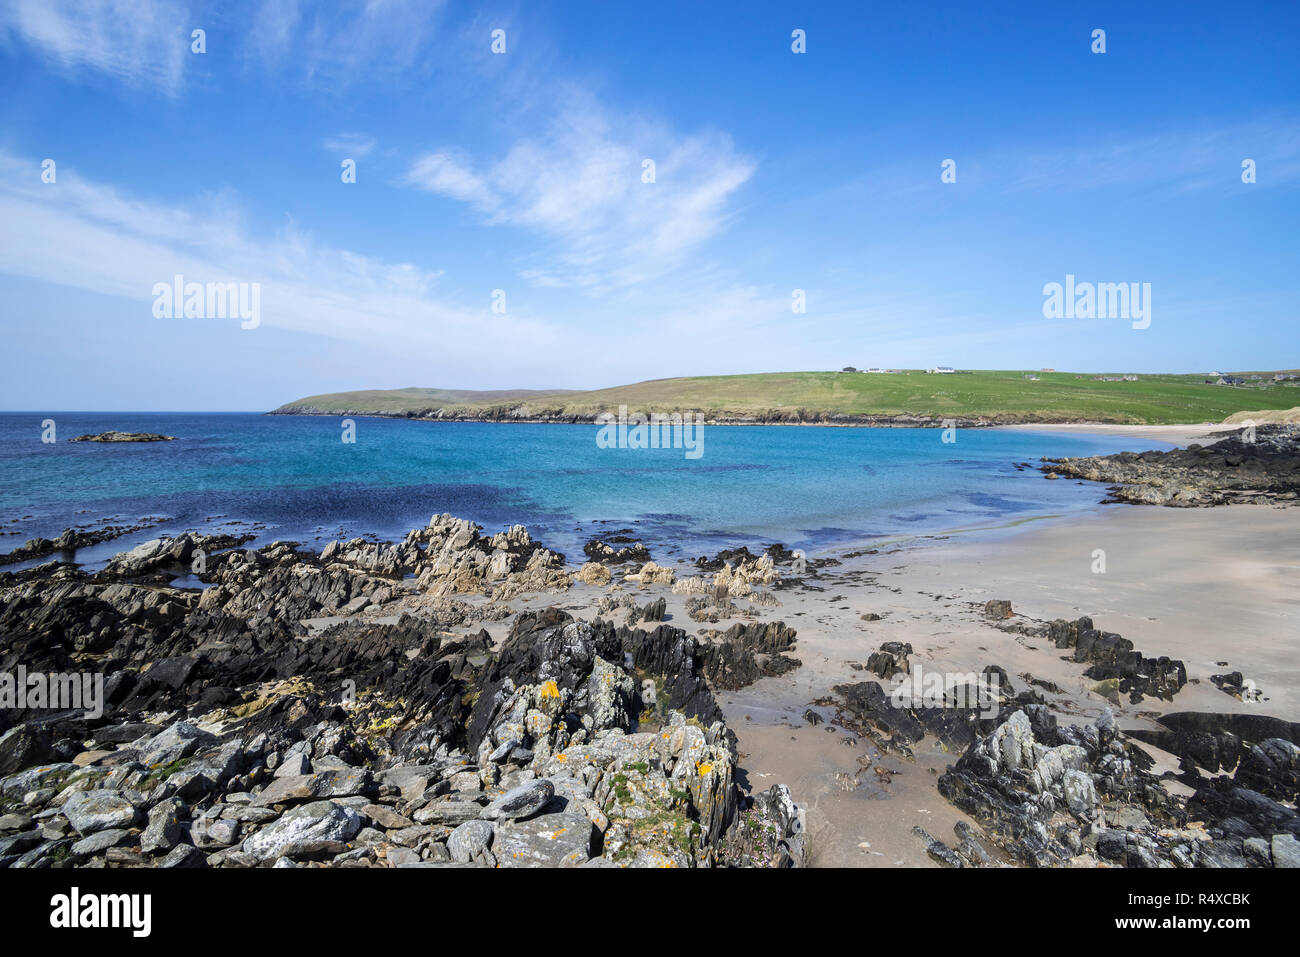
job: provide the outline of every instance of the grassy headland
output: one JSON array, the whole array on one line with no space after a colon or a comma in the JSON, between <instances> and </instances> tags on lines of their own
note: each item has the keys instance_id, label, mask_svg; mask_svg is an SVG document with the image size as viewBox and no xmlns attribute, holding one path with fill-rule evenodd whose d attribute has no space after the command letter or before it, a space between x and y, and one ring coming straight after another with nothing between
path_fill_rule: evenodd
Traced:
<instances>
[{"instance_id":1,"label":"grassy headland","mask_svg":"<svg viewBox=\"0 0 1300 957\"><path fill-rule=\"evenodd\" d=\"M1090 422L1130 424L1190 424L1220 421L1234 413L1269 408L1288 408L1299 404L1300 380L1272 382L1272 373L1237 373L1261 378L1232 386L1206 383L1207 375L1139 375L1136 381L1104 381L1099 373L1003 371L980 370L942 375L909 369L898 373L794 372L661 379L597 390L515 390L481 391L413 388L346 392L310 396L279 407L273 414L379 415L430 419L551 422L589 421L624 404L632 412L702 412L709 420L723 422L884 424L953 418L966 422Z\"/></svg>"}]
</instances>

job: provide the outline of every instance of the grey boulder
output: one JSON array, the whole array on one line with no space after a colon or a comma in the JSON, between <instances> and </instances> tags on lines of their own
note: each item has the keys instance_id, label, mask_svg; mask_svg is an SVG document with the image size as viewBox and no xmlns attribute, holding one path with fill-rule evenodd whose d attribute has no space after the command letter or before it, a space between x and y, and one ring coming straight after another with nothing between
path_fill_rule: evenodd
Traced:
<instances>
[{"instance_id":1,"label":"grey boulder","mask_svg":"<svg viewBox=\"0 0 1300 957\"><path fill-rule=\"evenodd\" d=\"M541 811L555 796L555 787L549 779L541 778L527 783L506 792L483 809L481 816L487 820L510 819L522 819Z\"/></svg>"},{"instance_id":2,"label":"grey boulder","mask_svg":"<svg viewBox=\"0 0 1300 957\"><path fill-rule=\"evenodd\" d=\"M125 798L113 791L104 790L74 792L67 800L62 809L69 822L78 833L85 836L100 830L129 827L136 821L136 808Z\"/></svg>"},{"instance_id":3,"label":"grey boulder","mask_svg":"<svg viewBox=\"0 0 1300 957\"><path fill-rule=\"evenodd\" d=\"M478 857L488 850L493 840L494 828L492 822L481 820L465 821L452 831L447 840L447 847L453 861L460 863L468 863Z\"/></svg>"},{"instance_id":4,"label":"grey boulder","mask_svg":"<svg viewBox=\"0 0 1300 957\"><path fill-rule=\"evenodd\" d=\"M499 825L495 831L492 852L501 868L545 868L582 866L592 855L592 844L595 831L592 822L585 815L568 812L561 812L537 816L527 821L518 821Z\"/></svg>"},{"instance_id":5,"label":"grey boulder","mask_svg":"<svg viewBox=\"0 0 1300 957\"><path fill-rule=\"evenodd\" d=\"M276 821L264 827L245 840L242 850L264 862L285 858L307 857L346 850L342 845L356 835L362 825L360 816L351 809L331 801L318 801L292 808Z\"/></svg>"}]
</instances>

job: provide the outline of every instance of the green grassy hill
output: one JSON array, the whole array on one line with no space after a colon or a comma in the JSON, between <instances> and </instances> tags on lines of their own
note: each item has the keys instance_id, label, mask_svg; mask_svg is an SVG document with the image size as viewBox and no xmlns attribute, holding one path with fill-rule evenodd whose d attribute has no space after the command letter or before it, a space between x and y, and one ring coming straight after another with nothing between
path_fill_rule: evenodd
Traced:
<instances>
[{"instance_id":1,"label":"green grassy hill","mask_svg":"<svg viewBox=\"0 0 1300 957\"><path fill-rule=\"evenodd\" d=\"M412 387L390 390L363 390L310 396L282 406L278 411L290 412L299 409L368 411L377 414L402 414L410 410L446 407L473 407L532 401L544 397L561 399L566 396L583 394L569 390L457 390Z\"/></svg>"},{"instance_id":2,"label":"green grassy hill","mask_svg":"<svg viewBox=\"0 0 1300 957\"><path fill-rule=\"evenodd\" d=\"M1038 381L1025 379L1026 371L972 371L946 375L910 370L895 374L823 372L796 372L662 379L591 391L480 391L425 389L371 390L311 396L282 406L275 413L412 415L469 418L556 419L570 416L585 418L626 405L633 412L698 411L719 419L756 419L770 421L814 421L826 417L909 416L972 418L1050 422L1082 421L1145 424L1218 422L1232 413L1269 408L1287 408L1300 404L1300 382L1285 384L1269 382L1272 373L1259 373L1263 379L1237 386L1206 384L1206 375L1142 375L1134 382L1098 381L1096 373L1033 372Z\"/></svg>"}]
</instances>

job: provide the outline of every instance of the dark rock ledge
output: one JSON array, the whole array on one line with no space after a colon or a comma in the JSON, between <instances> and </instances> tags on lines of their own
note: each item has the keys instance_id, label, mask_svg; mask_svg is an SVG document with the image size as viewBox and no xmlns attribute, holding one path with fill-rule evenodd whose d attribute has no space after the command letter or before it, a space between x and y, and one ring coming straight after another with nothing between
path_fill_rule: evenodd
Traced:
<instances>
[{"instance_id":1,"label":"dark rock ledge","mask_svg":"<svg viewBox=\"0 0 1300 957\"><path fill-rule=\"evenodd\" d=\"M116 443L140 443L170 441L174 441L177 437L154 433L135 433L110 430L97 434L88 434L75 437L68 441L73 442Z\"/></svg>"},{"instance_id":2,"label":"dark rock ledge","mask_svg":"<svg viewBox=\"0 0 1300 957\"><path fill-rule=\"evenodd\" d=\"M103 674L103 714L10 707L0 712L0 867L126 866L197 867L677 866L794 866L803 863L803 817L784 785L750 794L710 681L739 687L792 645L794 632L779 623L738 627L714 642L661 623L651 630L579 620L553 607L514 615L502 599L570 586L563 559L531 540L522 526L485 538L473 524L439 515L400 543L335 542L318 555L284 542L242 550L240 540L191 534L143 544L92 575L58 561L0 576L0 672ZM168 585L176 568L201 553L206 561L202 593ZM474 622L513 618L499 649ZM324 615L350 618L314 632L301 620Z\"/></svg>"},{"instance_id":3,"label":"dark rock ledge","mask_svg":"<svg viewBox=\"0 0 1300 957\"><path fill-rule=\"evenodd\" d=\"M1077 458L1045 459L1040 469L1050 477L1066 476L1110 484L1108 502L1190 507L1243 503L1293 505L1300 503L1300 425L1262 425L1255 428L1253 438L1246 429L1210 445L1191 444L1186 448L1167 451L1125 452L1114 455Z\"/></svg>"}]
</instances>

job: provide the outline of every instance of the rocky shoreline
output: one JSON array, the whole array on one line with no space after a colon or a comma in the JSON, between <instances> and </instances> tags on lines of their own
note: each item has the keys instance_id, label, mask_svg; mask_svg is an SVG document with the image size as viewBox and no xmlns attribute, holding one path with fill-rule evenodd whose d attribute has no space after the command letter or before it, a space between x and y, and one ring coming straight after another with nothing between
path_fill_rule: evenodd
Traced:
<instances>
[{"instance_id":1,"label":"rocky shoreline","mask_svg":"<svg viewBox=\"0 0 1300 957\"><path fill-rule=\"evenodd\" d=\"M609 602L608 615L627 609L628 624L576 618L555 607L515 612L511 599L566 591L581 579L519 526L486 538L475 525L443 514L399 543L334 542L318 555L283 542L243 551L237 538L194 535L155 540L117 556L95 575L59 561L0 576L0 673L102 675L100 708L57 709L9 700L0 715L0 866L348 866L798 866L803 860L802 813L782 784L751 794L741 788L735 738L723 721L711 685L735 687L756 679L767 661L794 645L794 631L774 623L700 638L658 622L635 602ZM713 596L753 594L749 581L774 578L770 559L697 580ZM513 619L499 648L475 623ZM188 568L208 585L200 592L170 586L171 579ZM675 577L647 562L627 575L667 584Z\"/></svg>"},{"instance_id":2,"label":"rocky shoreline","mask_svg":"<svg viewBox=\"0 0 1300 957\"><path fill-rule=\"evenodd\" d=\"M685 598L688 617L705 623L779 605L771 589L801 587L787 549L736 550L696 560L697 577L655 564L631 541L622 564L607 542L587 549L608 560L571 568L518 525L490 537L468 522L441 514L397 543L333 542L318 554L283 542L245 550L241 538L187 534L120 553L95 575L60 561L0 576L0 673L102 674L101 712L8 704L0 719L0 867L303 867L799 866L806 861L804 812L786 785L749 789L736 740L714 695L799 669L796 631L777 619L688 632L665 622L664 592ZM1018 691L1006 670L992 662L982 672L1000 689L992 703L898 706L881 683L867 681L835 687L835 724L906 760L929 739L956 756L930 786L963 813L950 842L913 828L929 859L942 866L1296 866L1300 726L1262 716L1170 714L1159 732L1122 732L1107 709L1093 724L1059 724L1053 685L1023 673ZM1182 661L1146 657L1120 636L1098 631L1090 620L1034 622L998 599L975 609L985 626L1066 651L1104 695L1174 699L1187 680ZM911 645L886 641L864 669L895 681L912 672ZM604 589L589 618L556 607L555 598L581 586ZM1158 774L1144 744L1176 756L1180 769ZM172 587L173 576L187 568L204 580L202 591ZM482 625L509 622L496 642Z\"/></svg>"},{"instance_id":3,"label":"rocky shoreline","mask_svg":"<svg viewBox=\"0 0 1300 957\"><path fill-rule=\"evenodd\" d=\"M928 739L959 756L937 779L938 793L976 821L983 832L960 820L951 845L919 828L915 835L940 866L1198 867L1300 866L1300 821L1294 806L1300 791L1300 725L1261 715L1175 713L1159 718L1160 732L1121 731L1109 707L1093 723L1059 724L1068 715L1038 689L1062 690L1024 673L1025 686L1017 693L1005 668L990 663L974 681L992 678L990 694L977 704L975 694L960 686L946 688L944 705L900 706L878 681L838 685L833 699L818 703L835 708L837 725L872 739L880 750L910 757L915 746ZM1114 684L1137 704L1146 692L1171 700L1187 681L1181 661L1145 658L1120 636L1097 631L1090 620L1037 622L1013 614L1009 601L991 601L980 611L1000 630L1050 640L1057 649L1072 649L1072 661L1090 664L1085 676ZM912 672L911 647L887 642L866 667L884 680ZM1158 772L1144 741L1179 760L1179 771ZM1184 788L1166 788L1171 780Z\"/></svg>"},{"instance_id":4,"label":"rocky shoreline","mask_svg":"<svg viewBox=\"0 0 1300 957\"><path fill-rule=\"evenodd\" d=\"M74 554L78 550L138 532L168 520L163 517L154 516L129 525L102 524L98 527L68 528L54 540L37 537L30 539L8 553L0 554L0 566L44 558L56 553Z\"/></svg>"},{"instance_id":5,"label":"rocky shoreline","mask_svg":"<svg viewBox=\"0 0 1300 957\"><path fill-rule=\"evenodd\" d=\"M1046 459L1040 469L1049 478L1069 477L1110 484L1108 502L1187 507L1212 506L1236 503L1290 505L1300 504L1300 425L1260 425L1206 446L1195 444L1168 451L1127 452L1106 456Z\"/></svg>"},{"instance_id":6,"label":"rocky shoreline","mask_svg":"<svg viewBox=\"0 0 1300 957\"><path fill-rule=\"evenodd\" d=\"M740 414L718 409L680 410L700 413L707 425L829 426L887 428L986 428L1011 425L1093 424L1097 419L1073 418L1005 413L992 416L937 416L905 413L893 414L865 414L818 412L796 409L776 409L756 414ZM457 407L434 407L391 412L355 409L329 410L306 406L283 406L265 413L269 415L394 418L422 421L501 423L551 425L595 425L602 412L575 413L559 409L550 410L504 405L480 409ZM1117 417L1112 424L1135 424L1131 417Z\"/></svg>"}]
</instances>

